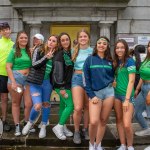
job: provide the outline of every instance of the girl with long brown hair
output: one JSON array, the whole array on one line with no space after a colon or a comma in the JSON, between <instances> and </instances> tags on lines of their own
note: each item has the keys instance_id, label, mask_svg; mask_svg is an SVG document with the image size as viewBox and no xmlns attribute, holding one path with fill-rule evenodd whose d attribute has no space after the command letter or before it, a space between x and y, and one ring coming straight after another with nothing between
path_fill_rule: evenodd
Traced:
<instances>
[{"instance_id":1,"label":"girl with long brown hair","mask_svg":"<svg viewBox=\"0 0 150 150\"><path fill-rule=\"evenodd\" d=\"M88 98L84 88L82 75L82 71L84 63L87 57L93 53L93 49L89 46L90 42L90 37L89 33L85 30L81 30L77 35L77 39L78 43L73 50L72 57L72 59L74 63L74 72L72 80L72 93L74 105L74 112L73 117L75 130L73 139L74 143L79 144L81 143L80 131L79 129L82 116L82 110L84 110L84 129L82 130L83 136L84 134L85 139L89 139L88 132L88 121L89 115Z\"/></svg>"},{"instance_id":2,"label":"girl with long brown hair","mask_svg":"<svg viewBox=\"0 0 150 150\"><path fill-rule=\"evenodd\" d=\"M128 56L128 49L129 51L128 45L126 41L122 39L120 39L116 42L114 50L114 64L116 81L115 94L115 98L114 107L116 114L116 123L120 139L121 146L117 149L120 150L126 150L126 141L127 143L127 149L130 150L134 150L133 145L133 138L132 119L134 111L134 85L136 69L134 59Z\"/></svg>"},{"instance_id":3,"label":"girl with long brown hair","mask_svg":"<svg viewBox=\"0 0 150 150\"><path fill-rule=\"evenodd\" d=\"M46 137L46 127L48 120L48 119L50 112L50 96L52 91L52 87L50 79L50 75L52 67L52 58L55 51L57 51L58 45L58 40L57 36L53 35L51 35L48 39L46 45L45 43L45 47L41 45L41 46L34 49L32 60L32 66L29 73L27 80L29 82L30 86L30 91L32 99L33 105L30 114L29 120L25 127L23 128L22 133L24 135L26 135L34 124L34 123L38 116L40 111L42 112L42 123L41 128L39 134L39 138L43 138Z\"/></svg>"},{"instance_id":4,"label":"girl with long brown hair","mask_svg":"<svg viewBox=\"0 0 150 150\"><path fill-rule=\"evenodd\" d=\"M28 37L26 33L27 32L22 31L20 32L18 32L16 40L16 48L12 49L7 59L7 64L6 66L9 79L8 80L8 89L10 93L12 100L12 113L16 129L15 132L15 136L17 136L21 135L20 126L20 120L19 122L20 116L20 106L22 98L23 97L25 106L24 111L25 118L23 119L26 121L28 121L29 117L30 109L31 111L32 102L30 96L29 86L26 81L27 77L27 76L29 73L29 68L31 67L31 63L30 52L28 44Z\"/></svg>"},{"instance_id":5,"label":"girl with long brown hair","mask_svg":"<svg viewBox=\"0 0 150 150\"><path fill-rule=\"evenodd\" d=\"M67 137L73 136L73 133L67 128L66 123L67 119L69 118L73 111L73 104L71 88L71 82L73 71L73 63L71 59L71 39L69 35L66 33L64 32L59 35L59 50L55 55L53 59L53 71L52 75L53 81L53 87L59 96L60 97L59 120L58 124L52 128L53 131L58 138L62 140L66 140Z\"/></svg>"},{"instance_id":6,"label":"girl with long brown hair","mask_svg":"<svg viewBox=\"0 0 150 150\"><path fill-rule=\"evenodd\" d=\"M85 62L84 65L83 72L84 70L85 84L85 88L86 92L89 97L89 114L90 118L89 133L90 139L89 146L89 150L101 150L103 149L101 145L102 140L105 132L106 126L106 124L112 109L114 101L114 89L112 85L112 84L114 80L114 74L113 63L110 52L109 41L107 37L101 36L97 41L96 46L95 46L93 55L88 57ZM96 139L96 144L95 142Z\"/></svg>"}]
</instances>

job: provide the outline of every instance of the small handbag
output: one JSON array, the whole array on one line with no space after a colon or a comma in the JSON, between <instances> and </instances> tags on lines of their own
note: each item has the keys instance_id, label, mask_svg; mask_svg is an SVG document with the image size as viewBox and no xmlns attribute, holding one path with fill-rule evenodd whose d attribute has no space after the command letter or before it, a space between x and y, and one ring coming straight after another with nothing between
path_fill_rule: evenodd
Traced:
<instances>
[{"instance_id":1,"label":"small handbag","mask_svg":"<svg viewBox=\"0 0 150 150\"><path fill-rule=\"evenodd\" d=\"M149 105L150 105L150 91L149 91L146 97L146 104Z\"/></svg>"}]
</instances>

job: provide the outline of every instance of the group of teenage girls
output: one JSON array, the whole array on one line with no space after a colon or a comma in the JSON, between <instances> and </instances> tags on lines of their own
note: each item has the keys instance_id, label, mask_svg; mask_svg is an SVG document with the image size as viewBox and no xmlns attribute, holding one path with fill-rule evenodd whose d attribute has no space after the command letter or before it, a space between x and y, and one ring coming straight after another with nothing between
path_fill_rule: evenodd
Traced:
<instances>
[{"instance_id":1,"label":"group of teenage girls","mask_svg":"<svg viewBox=\"0 0 150 150\"><path fill-rule=\"evenodd\" d=\"M73 49L71 46L71 41L70 36L66 33L61 33L59 36L51 35L44 44L44 37L40 34L36 34L33 38L34 47L31 49L28 44L30 40L24 31L18 33L16 40L15 48L12 49L7 59L7 64L6 66L8 74L8 87L12 100L12 113L16 128L15 135L17 136L21 135L21 132L19 121L20 115L20 107L22 95L24 99L24 118L25 122L22 134L25 135L32 131L35 122L40 112L42 116L39 137L42 138L46 137L46 125L47 127L50 111L50 98L52 90L54 89L60 97L60 102L59 121L57 125L52 128L53 131L58 138L65 141L67 137L73 136L74 143L81 144L80 124L83 115L83 127L82 132L86 140L89 140L89 150L103 150L101 144L105 131L107 122L113 107L116 113L116 123L121 145L117 150L134 150L133 143L133 138L132 119L134 112L135 101L134 98L134 84L136 72L136 68L135 61L129 56L128 45L125 40L119 39L115 44L112 58L109 40L107 37L101 36L96 42L94 49L90 47L90 36L88 32L83 29L77 35L77 44ZM148 45L147 55L139 70L139 73L141 78L136 90L142 89L137 98L139 102L138 107L145 103L145 98L150 88L150 49ZM67 128L66 123L67 120L73 112L74 130L74 134ZM16 92L18 86L22 89L21 93ZM140 115L137 107L137 117ZM143 128L148 128L147 123Z\"/></svg>"}]
</instances>

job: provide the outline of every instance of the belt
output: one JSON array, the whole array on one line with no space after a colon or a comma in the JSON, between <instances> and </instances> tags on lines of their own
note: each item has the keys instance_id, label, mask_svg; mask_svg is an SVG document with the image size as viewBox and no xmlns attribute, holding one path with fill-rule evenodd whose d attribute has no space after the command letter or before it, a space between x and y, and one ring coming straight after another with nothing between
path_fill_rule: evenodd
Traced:
<instances>
[{"instance_id":1,"label":"belt","mask_svg":"<svg viewBox=\"0 0 150 150\"><path fill-rule=\"evenodd\" d=\"M143 83L150 83L150 80L143 80Z\"/></svg>"}]
</instances>

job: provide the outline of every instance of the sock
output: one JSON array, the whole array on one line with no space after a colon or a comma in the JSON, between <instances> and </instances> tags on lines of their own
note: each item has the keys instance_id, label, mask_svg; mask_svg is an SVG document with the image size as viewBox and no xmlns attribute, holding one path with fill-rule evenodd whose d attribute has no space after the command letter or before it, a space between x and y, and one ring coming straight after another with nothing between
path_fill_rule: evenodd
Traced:
<instances>
[{"instance_id":1,"label":"sock","mask_svg":"<svg viewBox=\"0 0 150 150\"><path fill-rule=\"evenodd\" d=\"M126 147L126 145L122 144L121 145L122 147Z\"/></svg>"},{"instance_id":2,"label":"sock","mask_svg":"<svg viewBox=\"0 0 150 150\"><path fill-rule=\"evenodd\" d=\"M64 125L57 124L58 127L62 128L63 126Z\"/></svg>"},{"instance_id":3,"label":"sock","mask_svg":"<svg viewBox=\"0 0 150 150\"><path fill-rule=\"evenodd\" d=\"M129 150L134 150L134 147L133 146L129 146L128 149Z\"/></svg>"},{"instance_id":4,"label":"sock","mask_svg":"<svg viewBox=\"0 0 150 150\"><path fill-rule=\"evenodd\" d=\"M101 147L101 142L98 144L96 144L97 147Z\"/></svg>"}]
</instances>

